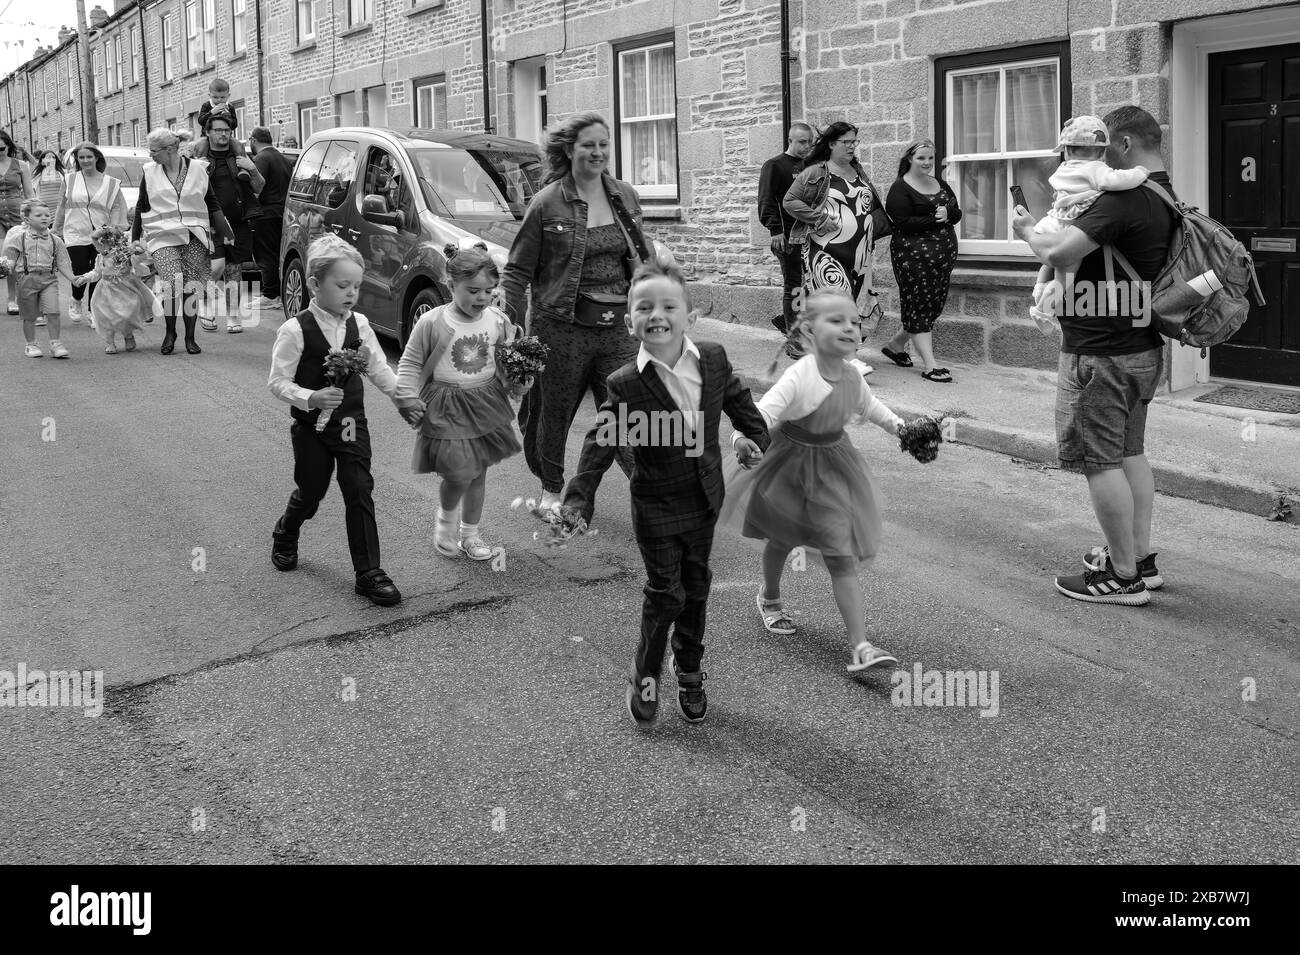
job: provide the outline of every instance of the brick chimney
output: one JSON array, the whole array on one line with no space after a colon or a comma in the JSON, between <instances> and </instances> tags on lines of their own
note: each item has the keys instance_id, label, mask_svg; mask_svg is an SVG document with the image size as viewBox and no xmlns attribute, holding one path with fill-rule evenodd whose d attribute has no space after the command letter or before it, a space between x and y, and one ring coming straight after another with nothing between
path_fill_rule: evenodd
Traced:
<instances>
[{"instance_id":1,"label":"brick chimney","mask_svg":"<svg viewBox=\"0 0 1300 955\"><path fill-rule=\"evenodd\" d=\"M102 27L109 17L107 13L101 6L96 6L89 11L88 18L90 29L98 29Z\"/></svg>"},{"instance_id":2,"label":"brick chimney","mask_svg":"<svg viewBox=\"0 0 1300 955\"><path fill-rule=\"evenodd\" d=\"M58 36L58 44L61 45L76 36L76 31L70 27L65 26L60 29Z\"/></svg>"}]
</instances>

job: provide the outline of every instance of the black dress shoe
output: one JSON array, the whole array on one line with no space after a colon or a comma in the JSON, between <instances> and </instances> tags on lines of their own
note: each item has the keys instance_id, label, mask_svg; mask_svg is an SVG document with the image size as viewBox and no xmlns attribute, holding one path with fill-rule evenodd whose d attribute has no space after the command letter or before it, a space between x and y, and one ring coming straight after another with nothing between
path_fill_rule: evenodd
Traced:
<instances>
[{"instance_id":1,"label":"black dress shoe","mask_svg":"<svg viewBox=\"0 0 1300 955\"><path fill-rule=\"evenodd\" d=\"M357 578L354 589L357 594L365 597L379 606L393 606L401 603L401 595L391 579L383 570L379 569Z\"/></svg>"},{"instance_id":2,"label":"black dress shoe","mask_svg":"<svg viewBox=\"0 0 1300 955\"><path fill-rule=\"evenodd\" d=\"M195 340L187 338L185 341L185 349L188 354L200 354L202 350Z\"/></svg>"},{"instance_id":3,"label":"black dress shoe","mask_svg":"<svg viewBox=\"0 0 1300 955\"><path fill-rule=\"evenodd\" d=\"M277 523L272 535L273 540L271 556L273 565L280 571L290 571L296 568L298 561L298 541L296 535L291 536L283 530L283 517Z\"/></svg>"},{"instance_id":4,"label":"black dress shoe","mask_svg":"<svg viewBox=\"0 0 1300 955\"><path fill-rule=\"evenodd\" d=\"M165 335L161 345L160 352L164 355L168 355L173 353L176 338L175 334L170 333Z\"/></svg>"}]
</instances>

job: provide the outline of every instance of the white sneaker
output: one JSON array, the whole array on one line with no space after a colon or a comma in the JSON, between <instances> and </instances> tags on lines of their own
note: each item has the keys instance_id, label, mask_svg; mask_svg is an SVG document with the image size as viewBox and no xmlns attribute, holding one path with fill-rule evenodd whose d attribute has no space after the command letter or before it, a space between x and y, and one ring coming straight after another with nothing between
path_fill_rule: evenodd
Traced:
<instances>
[{"instance_id":1,"label":"white sneaker","mask_svg":"<svg viewBox=\"0 0 1300 955\"><path fill-rule=\"evenodd\" d=\"M57 359L66 359L70 358L69 352L60 340L50 340L51 356Z\"/></svg>"},{"instance_id":2,"label":"white sneaker","mask_svg":"<svg viewBox=\"0 0 1300 955\"><path fill-rule=\"evenodd\" d=\"M80 307L80 303L75 300L71 303L69 310L69 317L73 325L80 325L82 320L82 312ZM43 317L37 324L45 324Z\"/></svg>"},{"instance_id":3,"label":"white sneaker","mask_svg":"<svg viewBox=\"0 0 1300 955\"><path fill-rule=\"evenodd\" d=\"M45 354L41 347L33 343L30 343L25 345L24 356L30 358L43 358Z\"/></svg>"},{"instance_id":4,"label":"white sneaker","mask_svg":"<svg viewBox=\"0 0 1300 955\"><path fill-rule=\"evenodd\" d=\"M236 321L227 322L226 330L228 334L238 334L243 332L242 324Z\"/></svg>"},{"instance_id":5,"label":"white sneaker","mask_svg":"<svg viewBox=\"0 0 1300 955\"><path fill-rule=\"evenodd\" d=\"M43 327L47 326L47 322L44 315L38 315L34 323L35 327Z\"/></svg>"},{"instance_id":6,"label":"white sneaker","mask_svg":"<svg viewBox=\"0 0 1300 955\"><path fill-rule=\"evenodd\" d=\"M282 302L279 297L269 298L263 295L260 295L251 302L251 308L256 309L282 309Z\"/></svg>"}]
</instances>

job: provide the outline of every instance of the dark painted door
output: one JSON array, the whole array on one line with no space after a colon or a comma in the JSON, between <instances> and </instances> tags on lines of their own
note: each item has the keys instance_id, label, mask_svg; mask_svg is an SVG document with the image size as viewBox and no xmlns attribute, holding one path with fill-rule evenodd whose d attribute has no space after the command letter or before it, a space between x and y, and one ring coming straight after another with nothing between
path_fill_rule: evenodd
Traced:
<instances>
[{"instance_id":1,"label":"dark painted door","mask_svg":"<svg viewBox=\"0 0 1300 955\"><path fill-rule=\"evenodd\" d=\"M1229 227L1253 254L1267 306L1253 306L1248 320L1230 341L1210 350L1211 375L1300 386L1300 43L1216 54L1209 57L1210 215Z\"/></svg>"}]
</instances>

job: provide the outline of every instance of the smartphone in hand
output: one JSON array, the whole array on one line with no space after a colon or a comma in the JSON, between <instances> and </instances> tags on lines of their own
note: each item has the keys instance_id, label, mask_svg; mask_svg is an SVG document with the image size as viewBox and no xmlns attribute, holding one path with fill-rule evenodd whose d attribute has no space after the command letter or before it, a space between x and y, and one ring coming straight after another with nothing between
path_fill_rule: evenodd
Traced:
<instances>
[{"instance_id":1,"label":"smartphone in hand","mask_svg":"<svg viewBox=\"0 0 1300 955\"><path fill-rule=\"evenodd\" d=\"M1010 190L1013 200L1013 206L1019 206L1029 211L1022 188L1018 184L1010 186Z\"/></svg>"}]
</instances>

